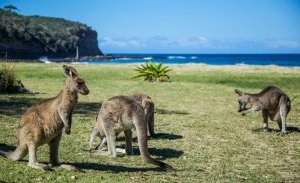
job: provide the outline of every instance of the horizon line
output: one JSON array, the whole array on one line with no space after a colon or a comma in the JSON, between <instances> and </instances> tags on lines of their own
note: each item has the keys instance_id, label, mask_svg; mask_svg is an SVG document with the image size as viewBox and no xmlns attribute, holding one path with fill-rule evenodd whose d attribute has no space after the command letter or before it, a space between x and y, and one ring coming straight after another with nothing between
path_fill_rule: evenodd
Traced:
<instances>
[{"instance_id":1,"label":"horizon line","mask_svg":"<svg viewBox=\"0 0 300 183\"><path fill-rule=\"evenodd\" d=\"M300 52L298 53L170 53L172 52L166 53L168 52L164 53L135 53L131 52L125 53L126 52L122 53L103 53L103 55L110 55L123 54L121 55L126 54L142 54L146 55L153 54L167 54L184 55L182 54L189 55L195 54L200 55L212 55L217 54L222 55L220 54L224 55L229 54L227 55L240 54L245 54L252 55L250 54L257 55L296 55L300 54Z\"/></svg>"}]
</instances>

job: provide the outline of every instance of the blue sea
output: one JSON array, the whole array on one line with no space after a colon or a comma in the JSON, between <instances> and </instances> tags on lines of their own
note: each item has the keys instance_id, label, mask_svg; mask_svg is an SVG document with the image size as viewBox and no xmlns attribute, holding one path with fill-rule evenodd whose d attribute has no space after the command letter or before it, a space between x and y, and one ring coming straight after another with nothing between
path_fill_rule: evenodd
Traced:
<instances>
[{"instance_id":1,"label":"blue sea","mask_svg":"<svg viewBox=\"0 0 300 183\"><path fill-rule=\"evenodd\" d=\"M86 59L82 59L79 61L83 63L96 64L118 64L139 63L143 63L151 61L160 62L167 64L177 64L198 63L212 65L235 65L239 64L254 65L266 65L289 66L289 67L296 66L300 66L300 54L116 54L113 56L117 56L120 58L110 59L109 60L103 59L94 59L90 58Z\"/></svg>"}]
</instances>

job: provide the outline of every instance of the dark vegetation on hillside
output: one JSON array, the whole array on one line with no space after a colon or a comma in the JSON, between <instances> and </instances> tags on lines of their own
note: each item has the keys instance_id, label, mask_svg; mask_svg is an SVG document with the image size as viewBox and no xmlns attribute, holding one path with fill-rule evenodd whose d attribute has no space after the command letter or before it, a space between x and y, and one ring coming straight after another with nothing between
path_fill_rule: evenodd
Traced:
<instances>
[{"instance_id":1,"label":"dark vegetation on hillside","mask_svg":"<svg viewBox=\"0 0 300 183\"><path fill-rule=\"evenodd\" d=\"M102 54L98 47L97 37L97 33L85 24L70 21L60 18L54 18L38 16L23 16L9 9L0 9L0 57L19 58L36 59L40 57L45 56L52 58L69 57L74 57L76 54L76 48L78 45L80 56L89 56L100 55Z\"/></svg>"}]
</instances>

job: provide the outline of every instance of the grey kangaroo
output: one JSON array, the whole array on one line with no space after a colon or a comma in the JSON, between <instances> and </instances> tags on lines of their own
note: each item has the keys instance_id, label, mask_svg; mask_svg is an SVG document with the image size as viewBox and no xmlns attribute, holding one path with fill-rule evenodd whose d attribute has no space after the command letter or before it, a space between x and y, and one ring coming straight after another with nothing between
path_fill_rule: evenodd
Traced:
<instances>
[{"instance_id":1,"label":"grey kangaroo","mask_svg":"<svg viewBox=\"0 0 300 183\"><path fill-rule=\"evenodd\" d=\"M102 127L102 135L104 134L107 140L108 151L104 155L112 156L113 157L117 157L116 150L115 142L116 138L116 134L118 134L124 130L126 144L125 148L126 154L131 155L132 153L132 133L131 129L136 128L139 149L142 157L145 162L160 166L162 168L167 171L175 170L171 166L163 162L153 159L150 155L148 149L148 144L147 129L145 120L146 120L145 114L142 105L135 100L131 97L125 96L116 96L109 99L103 103L98 115L97 121L98 125Z\"/></svg>"},{"instance_id":2,"label":"grey kangaroo","mask_svg":"<svg viewBox=\"0 0 300 183\"><path fill-rule=\"evenodd\" d=\"M154 104L152 100L148 95L144 94L134 94L133 96L129 96L131 97L139 103L141 104L144 110L145 115L146 119L146 127L148 127L148 131L147 129L148 136L154 137L153 136L155 135L154 128L154 108L155 108ZM89 144L90 150L91 151L93 150L92 146L93 146L94 139L95 139L97 135L98 137L102 138L102 142L94 148L95 150L103 147L106 143L106 137L105 139L104 131L100 124L97 122L97 118L96 117L96 122L94 125L92 132L90 136ZM123 152L122 150L119 152ZM118 134L115 135L118 136ZM118 148L117 151L119 150Z\"/></svg>"},{"instance_id":3,"label":"grey kangaroo","mask_svg":"<svg viewBox=\"0 0 300 183\"><path fill-rule=\"evenodd\" d=\"M246 115L248 113L258 111L262 111L263 120L263 124L262 128L264 132L268 130L268 117L272 120L277 122L280 129L282 133L286 133L286 122L287 116L291 109L291 102L288 96L280 89L273 86L269 86L263 90L259 93L253 94L243 92L236 89L234 90L238 95L239 108L238 113L239 111L242 115ZM252 104L250 108L246 108L248 103Z\"/></svg>"},{"instance_id":4,"label":"grey kangaroo","mask_svg":"<svg viewBox=\"0 0 300 183\"><path fill-rule=\"evenodd\" d=\"M73 166L60 164L58 156L58 150L63 128L65 129L65 133L69 135L71 133L72 115L75 106L78 100L78 92L86 96L89 92L84 80L80 78L76 70L72 67L64 65L63 68L67 78L64 82L64 88L56 97L40 101L29 108L21 117L17 130L18 144L14 152L8 152L0 151L1 155L15 161L21 160L28 152L29 158L28 166L38 169L49 169L48 165L38 164L36 155L38 147L44 144L48 144L50 149L50 166L60 166L67 169L77 169Z\"/></svg>"}]
</instances>

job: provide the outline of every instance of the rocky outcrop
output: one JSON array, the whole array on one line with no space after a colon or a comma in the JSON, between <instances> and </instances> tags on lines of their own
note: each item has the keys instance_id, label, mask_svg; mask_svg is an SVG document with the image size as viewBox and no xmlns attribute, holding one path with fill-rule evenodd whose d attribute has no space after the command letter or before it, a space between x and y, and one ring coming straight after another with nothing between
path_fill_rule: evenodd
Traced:
<instances>
[{"instance_id":1,"label":"rocky outcrop","mask_svg":"<svg viewBox=\"0 0 300 183\"><path fill-rule=\"evenodd\" d=\"M79 56L91 56L102 55L102 53L98 47L97 32L86 25L76 22L74 22L59 18L55 18L36 16L24 16L4 10L0 10L0 58L7 56L8 58L19 59L37 59L45 56L49 58L54 58L75 57L77 46L79 51Z\"/></svg>"}]
</instances>

